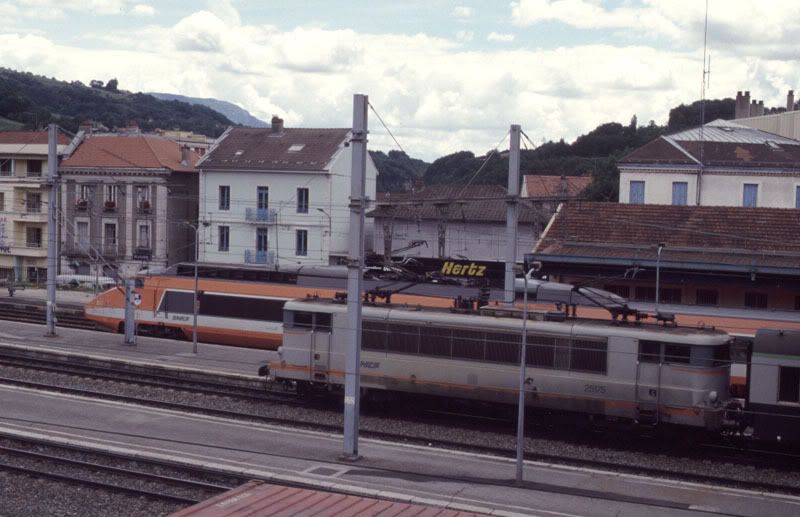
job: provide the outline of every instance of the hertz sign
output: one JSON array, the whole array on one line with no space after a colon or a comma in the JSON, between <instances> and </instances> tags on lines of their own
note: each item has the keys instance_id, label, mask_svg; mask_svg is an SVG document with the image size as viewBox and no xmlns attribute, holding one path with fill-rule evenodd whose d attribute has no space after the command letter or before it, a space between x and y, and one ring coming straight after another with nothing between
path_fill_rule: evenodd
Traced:
<instances>
[{"instance_id":1,"label":"hertz sign","mask_svg":"<svg viewBox=\"0 0 800 517\"><path fill-rule=\"evenodd\" d=\"M442 265L440 273L447 276L462 276L480 278L486 277L486 272L487 266L473 262L468 263L464 263L453 261L445 261Z\"/></svg>"}]
</instances>

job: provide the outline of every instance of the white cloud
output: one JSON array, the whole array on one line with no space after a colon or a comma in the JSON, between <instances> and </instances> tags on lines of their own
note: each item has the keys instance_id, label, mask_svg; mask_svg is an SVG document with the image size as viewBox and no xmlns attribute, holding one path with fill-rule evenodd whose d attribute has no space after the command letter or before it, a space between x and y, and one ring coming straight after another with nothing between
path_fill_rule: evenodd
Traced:
<instances>
[{"instance_id":1,"label":"white cloud","mask_svg":"<svg viewBox=\"0 0 800 517\"><path fill-rule=\"evenodd\" d=\"M456 18L464 19L472 17L474 13L474 9L470 7L466 6L455 6L451 12L452 16Z\"/></svg>"},{"instance_id":2,"label":"white cloud","mask_svg":"<svg viewBox=\"0 0 800 517\"><path fill-rule=\"evenodd\" d=\"M142 16L152 17L156 14L156 10L153 6L146 4L135 4L131 9L131 13L135 15Z\"/></svg>"},{"instance_id":3,"label":"white cloud","mask_svg":"<svg viewBox=\"0 0 800 517\"><path fill-rule=\"evenodd\" d=\"M475 35L474 31L460 30L455 33L456 41L463 42L469 42L473 40Z\"/></svg>"},{"instance_id":4,"label":"white cloud","mask_svg":"<svg viewBox=\"0 0 800 517\"><path fill-rule=\"evenodd\" d=\"M487 41L502 42L512 42L515 38L514 34L504 33L490 32L487 36Z\"/></svg>"},{"instance_id":5,"label":"white cloud","mask_svg":"<svg viewBox=\"0 0 800 517\"><path fill-rule=\"evenodd\" d=\"M172 24L148 24L146 28L111 34L97 33L103 44L92 50L72 43L64 44L29 31L0 31L0 64L69 81L118 78L120 88L132 91L160 91L232 101L267 121L273 113L285 117L287 127L347 127L351 122L353 92L365 93L410 155L430 159L466 148L480 154L493 147L512 123L518 123L537 143L543 137L570 140L606 121L627 122L634 113L645 125L651 118L663 124L671 107L697 99L702 65L697 46L678 51L668 45L656 49L643 44L620 46L583 43L554 48L491 45L482 51L476 43L466 46L455 36L449 39L419 34L376 34L302 26L288 30L241 20L230 2L200 10ZM795 60L758 55L770 47L744 35L736 50L714 52L711 98L731 96L739 89L747 89L770 105L782 104L786 89L800 87L800 72ZM387 151L395 146L376 119L370 116L370 147ZM776 33L792 35L793 19L773 28ZM668 6L659 9L667 21L678 17ZM715 26L737 27L734 17L727 17ZM623 4L632 9L650 5L631 1ZM773 50L785 50L784 44L772 42ZM497 32L494 41L503 41L507 34Z\"/></svg>"}]
</instances>

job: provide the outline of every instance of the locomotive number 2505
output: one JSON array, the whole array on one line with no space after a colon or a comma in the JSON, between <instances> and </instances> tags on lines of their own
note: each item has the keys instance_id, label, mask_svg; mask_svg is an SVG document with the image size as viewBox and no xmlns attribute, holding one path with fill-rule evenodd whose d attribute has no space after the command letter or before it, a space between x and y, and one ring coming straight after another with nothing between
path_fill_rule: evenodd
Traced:
<instances>
[{"instance_id":1,"label":"locomotive number 2505","mask_svg":"<svg viewBox=\"0 0 800 517\"><path fill-rule=\"evenodd\" d=\"M602 385L596 385L588 384L584 386L584 392L591 393L605 394L606 392L606 386Z\"/></svg>"}]
</instances>

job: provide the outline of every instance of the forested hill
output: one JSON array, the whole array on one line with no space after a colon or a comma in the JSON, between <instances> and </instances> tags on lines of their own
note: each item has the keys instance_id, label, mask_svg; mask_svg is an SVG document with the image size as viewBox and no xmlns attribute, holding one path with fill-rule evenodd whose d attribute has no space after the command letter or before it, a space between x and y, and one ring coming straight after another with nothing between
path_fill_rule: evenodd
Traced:
<instances>
[{"instance_id":1,"label":"forested hill","mask_svg":"<svg viewBox=\"0 0 800 517\"><path fill-rule=\"evenodd\" d=\"M158 128L184 130L216 137L233 123L223 115L207 107L175 101L164 101L147 94L124 91L115 78L105 83L99 80L92 80L89 87L78 81L67 82L0 67L0 126L8 128L40 128L51 122L57 123L66 129L75 132L82 121L89 119L99 122L110 128L127 126L130 121L135 121L143 131L151 131Z\"/></svg>"}]
</instances>

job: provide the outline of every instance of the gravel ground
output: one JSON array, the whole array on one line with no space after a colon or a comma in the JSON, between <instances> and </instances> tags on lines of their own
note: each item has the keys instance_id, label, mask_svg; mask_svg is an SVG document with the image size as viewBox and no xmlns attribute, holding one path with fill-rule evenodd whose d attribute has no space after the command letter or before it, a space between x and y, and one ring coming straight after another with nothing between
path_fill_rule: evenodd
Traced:
<instances>
[{"instance_id":1,"label":"gravel ground","mask_svg":"<svg viewBox=\"0 0 800 517\"><path fill-rule=\"evenodd\" d=\"M674 473L674 478L681 479L687 474L710 476L736 481L769 483L800 489L800 463L792 470L756 467L754 457L745 453L723 456L719 453L694 449L679 450L659 439L643 440L618 432L603 434L591 431L578 432L574 425L528 426L528 432L536 437L526 437L525 449L527 453L536 453L558 458L566 463L593 462L613 463L628 472L649 469L658 469ZM0 375L36 382L58 384L66 387L87 389L154 400L194 405L202 407L290 420L301 425L342 425L342 416L339 410L314 407L303 407L277 402L256 402L226 397L217 397L173 390L45 373L13 367L0 366ZM365 410L360 422L362 431L385 432L388 428L395 434L426 439L431 442L458 442L466 450L478 448L504 448L512 454L515 446L515 425L512 420L505 423L473 421L458 417L416 415L415 420L377 415ZM548 415L533 415L532 420L545 420Z\"/></svg>"},{"instance_id":2,"label":"gravel ground","mask_svg":"<svg viewBox=\"0 0 800 517\"><path fill-rule=\"evenodd\" d=\"M116 493L94 488L89 488L70 483L63 483L0 471L0 515L10 517L72 516L79 517L147 517L168 515L185 507L186 505L154 500Z\"/></svg>"},{"instance_id":3,"label":"gravel ground","mask_svg":"<svg viewBox=\"0 0 800 517\"><path fill-rule=\"evenodd\" d=\"M94 488L76 483L70 483L11 472L4 472L0 467L0 516L76 515L95 515L127 517L150 515L167 515L188 505L184 504L116 492L112 489ZM100 453L87 452L11 439L0 438L0 446L10 448L142 472L232 487L243 484L246 480L231 476L197 473L178 468L116 457ZM114 474L95 467L68 465L52 460L33 458L3 452L0 461L18 466L36 469L80 479L96 480L128 487L202 500L216 495L221 491L168 485L123 474Z\"/></svg>"}]
</instances>

